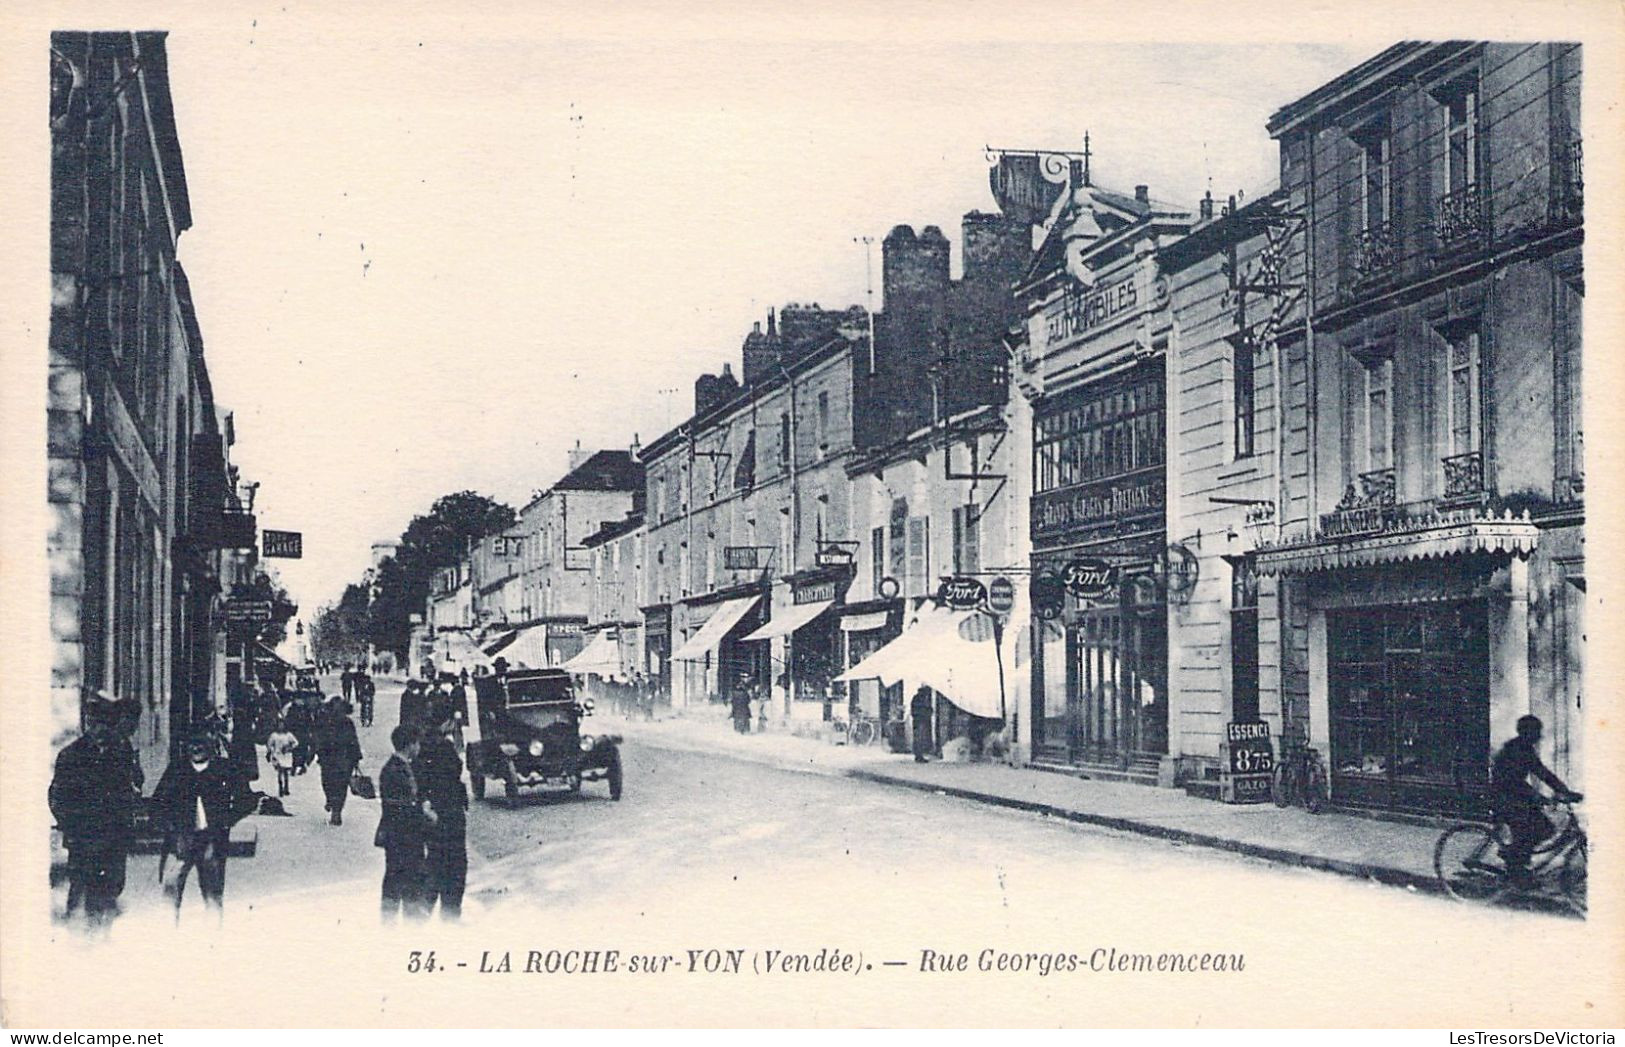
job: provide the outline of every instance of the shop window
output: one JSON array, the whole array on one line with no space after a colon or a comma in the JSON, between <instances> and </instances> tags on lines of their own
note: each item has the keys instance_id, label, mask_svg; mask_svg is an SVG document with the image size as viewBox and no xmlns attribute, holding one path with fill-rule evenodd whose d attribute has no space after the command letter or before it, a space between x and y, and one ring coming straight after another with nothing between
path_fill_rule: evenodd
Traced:
<instances>
[{"instance_id":1,"label":"shop window","mask_svg":"<svg viewBox=\"0 0 1625 1047\"><path fill-rule=\"evenodd\" d=\"M1105 390L1082 404L1075 404L1041 417L1035 423L1034 465L1036 490L1040 492L1081 484L1161 465L1165 454L1161 371L1130 384Z\"/></svg>"},{"instance_id":2,"label":"shop window","mask_svg":"<svg viewBox=\"0 0 1625 1047\"><path fill-rule=\"evenodd\" d=\"M1253 722L1259 720L1259 673L1258 576L1250 560L1243 559L1232 565L1231 616L1232 722Z\"/></svg>"}]
</instances>

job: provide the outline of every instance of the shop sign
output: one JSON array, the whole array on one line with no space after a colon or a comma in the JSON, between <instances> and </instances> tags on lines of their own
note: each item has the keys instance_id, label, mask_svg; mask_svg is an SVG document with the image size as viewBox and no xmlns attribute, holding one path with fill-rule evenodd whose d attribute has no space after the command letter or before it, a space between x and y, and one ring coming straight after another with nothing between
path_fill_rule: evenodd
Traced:
<instances>
[{"instance_id":1,"label":"shop sign","mask_svg":"<svg viewBox=\"0 0 1625 1047\"><path fill-rule=\"evenodd\" d=\"M1136 483L1111 482L1045 493L1034 498L1031 527L1034 539L1042 539L1059 535L1071 530L1096 526L1159 511L1165 503L1165 483L1161 477Z\"/></svg>"},{"instance_id":2,"label":"shop sign","mask_svg":"<svg viewBox=\"0 0 1625 1047\"><path fill-rule=\"evenodd\" d=\"M1077 558L1066 564L1061 577L1066 592L1081 600L1102 600L1115 591L1118 580L1118 572L1116 566L1107 561L1097 558Z\"/></svg>"},{"instance_id":3,"label":"shop sign","mask_svg":"<svg viewBox=\"0 0 1625 1047\"><path fill-rule=\"evenodd\" d=\"M1052 310L1047 317L1048 338L1052 343L1068 339L1132 311L1138 306L1137 274L1132 273L1114 282L1094 289L1069 285L1058 307Z\"/></svg>"},{"instance_id":4,"label":"shop sign","mask_svg":"<svg viewBox=\"0 0 1625 1047\"><path fill-rule=\"evenodd\" d=\"M1268 724L1261 722L1232 722L1226 725L1226 739L1227 761L1221 777L1221 799L1230 803L1261 803L1271 799L1271 786L1275 764L1273 746Z\"/></svg>"},{"instance_id":5,"label":"shop sign","mask_svg":"<svg viewBox=\"0 0 1625 1047\"><path fill-rule=\"evenodd\" d=\"M1200 566L1197 558L1188 547L1180 543L1175 543L1168 546L1164 554L1164 575L1166 590L1171 596L1180 597L1188 596L1194 588L1199 576Z\"/></svg>"},{"instance_id":6,"label":"shop sign","mask_svg":"<svg viewBox=\"0 0 1625 1047\"><path fill-rule=\"evenodd\" d=\"M261 556L268 558L302 558L302 532L295 532L266 529L261 531Z\"/></svg>"},{"instance_id":7,"label":"shop sign","mask_svg":"<svg viewBox=\"0 0 1625 1047\"><path fill-rule=\"evenodd\" d=\"M724 569L738 571L763 570L771 559L773 546L724 546Z\"/></svg>"},{"instance_id":8,"label":"shop sign","mask_svg":"<svg viewBox=\"0 0 1625 1047\"><path fill-rule=\"evenodd\" d=\"M833 601L836 597L836 584L834 580L827 580L797 587L794 592L793 603L799 605L821 602Z\"/></svg>"},{"instance_id":9,"label":"shop sign","mask_svg":"<svg viewBox=\"0 0 1625 1047\"><path fill-rule=\"evenodd\" d=\"M956 577L943 580L937 592L937 602L952 609L972 609L980 607L986 598L986 591L980 582L971 578Z\"/></svg>"},{"instance_id":10,"label":"shop sign","mask_svg":"<svg viewBox=\"0 0 1625 1047\"><path fill-rule=\"evenodd\" d=\"M855 559L855 543L829 542L818 549L815 555L816 565L820 567L844 567L852 565Z\"/></svg>"},{"instance_id":11,"label":"shop sign","mask_svg":"<svg viewBox=\"0 0 1625 1047\"><path fill-rule=\"evenodd\" d=\"M225 606L226 621L240 623L246 622L257 623L268 622L272 616L272 604L270 600L229 600Z\"/></svg>"},{"instance_id":12,"label":"shop sign","mask_svg":"<svg viewBox=\"0 0 1625 1047\"><path fill-rule=\"evenodd\" d=\"M1034 576L1031 583L1029 593L1034 612L1038 617L1048 620L1052 620L1061 616L1065 606L1066 588L1060 575L1052 571L1047 571Z\"/></svg>"},{"instance_id":13,"label":"shop sign","mask_svg":"<svg viewBox=\"0 0 1625 1047\"><path fill-rule=\"evenodd\" d=\"M1001 576L994 579L990 584L988 590L988 607L994 612L1000 614L1007 614L1014 607L1014 586L1009 578Z\"/></svg>"}]
</instances>

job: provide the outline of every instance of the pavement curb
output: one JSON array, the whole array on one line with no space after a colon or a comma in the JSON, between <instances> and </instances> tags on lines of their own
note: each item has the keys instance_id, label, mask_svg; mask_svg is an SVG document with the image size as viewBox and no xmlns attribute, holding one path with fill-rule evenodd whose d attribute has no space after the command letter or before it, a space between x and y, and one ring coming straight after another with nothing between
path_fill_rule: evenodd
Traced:
<instances>
[{"instance_id":1,"label":"pavement curb","mask_svg":"<svg viewBox=\"0 0 1625 1047\"><path fill-rule=\"evenodd\" d=\"M838 777L926 792L1167 841L1237 854L1277 864L1326 872L1357 879L1434 894L1443 894L1436 878L1386 866L1354 862L1238 840L1111 815L1091 813L1050 804L911 779L859 768L830 768L811 763L790 762L764 754L741 753L684 739L643 737L635 739L638 743L690 752L701 752L790 771Z\"/></svg>"}]
</instances>

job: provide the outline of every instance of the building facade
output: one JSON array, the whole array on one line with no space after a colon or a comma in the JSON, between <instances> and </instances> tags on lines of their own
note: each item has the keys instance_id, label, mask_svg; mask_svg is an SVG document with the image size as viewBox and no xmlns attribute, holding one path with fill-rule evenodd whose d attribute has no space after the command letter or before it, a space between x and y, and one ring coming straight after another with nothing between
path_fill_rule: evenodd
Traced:
<instances>
[{"instance_id":1,"label":"building facade","mask_svg":"<svg viewBox=\"0 0 1625 1047\"><path fill-rule=\"evenodd\" d=\"M1045 240L1017 290L1027 318L1013 370L1031 428L1031 470L1021 477L1029 504L1030 571L1036 597L1065 593L1046 602L1035 624L1031 677L1030 743L1033 762L1150 782L1172 782L1168 564L1180 537L1168 531L1167 452L1171 417L1167 402L1172 362L1169 282L1159 266L1159 251L1188 232L1194 216L1183 208L1154 203L1144 185L1129 196L1092 186L1085 163L1072 162L1067 185L1048 218Z\"/></svg>"},{"instance_id":2,"label":"building facade","mask_svg":"<svg viewBox=\"0 0 1625 1047\"><path fill-rule=\"evenodd\" d=\"M164 33L59 32L51 38L52 209L48 427L53 720L59 745L78 731L83 702L97 697L118 702L136 725L133 740L150 784L195 721L226 703L222 586L237 580L239 556L251 555L256 539L253 517L243 512L228 454L233 435L215 407L190 290L175 255L179 235L192 225L186 182L169 91Z\"/></svg>"},{"instance_id":3,"label":"building facade","mask_svg":"<svg viewBox=\"0 0 1625 1047\"><path fill-rule=\"evenodd\" d=\"M1546 721L1550 764L1571 783L1584 771L1580 727L1584 624L1584 481L1580 384L1583 240L1579 46L1562 44L1397 44L1276 113L1268 126L1280 144L1286 206L1308 220L1299 270L1307 287L1308 321L1283 333L1288 359L1304 358L1305 400L1287 402L1287 428L1307 434L1307 470L1288 469L1278 531L1252 558L1259 576L1278 579L1283 656L1280 699L1283 734L1316 749L1329 767L1333 801L1347 806L1440 813L1482 809L1492 748L1512 735L1517 717L1532 712Z\"/></svg>"}]
</instances>

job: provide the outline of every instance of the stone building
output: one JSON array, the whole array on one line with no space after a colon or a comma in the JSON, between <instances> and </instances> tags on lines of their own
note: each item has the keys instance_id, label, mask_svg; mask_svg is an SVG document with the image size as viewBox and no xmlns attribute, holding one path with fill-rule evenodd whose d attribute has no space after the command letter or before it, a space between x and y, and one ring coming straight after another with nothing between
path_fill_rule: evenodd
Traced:
<instances>
[{"instance_id":1,"label":"stone building","mask_svg":"<svg viewBox=\"0 0 1625 1047\"><path fill-rule=\"evenodd\" d=\"M1307 220L1302 250L1287 279L1307 284L1307 322L1281 331L1291 387L1308 395L1287 400L1287 430L1305 433L1307 456L1287 468L1278 529L1252 557L1260 576L1279 579L1282 673L1278 711L1288 741L1308 741L1328 764L1333 801L1349 806L1437 813L1481 808L1492 748L1511 736L1516 718L1531 711L1546 720L1549 763L1572 783L1580 779L1585 581L1580 329L1584 289L1579 46L1564 44L1405 43L1393 47L1278 111L1268 125L1280 145L1284 206Z\"/></svg>"},{"instance_id":2,"label":"stone building","mask_svg":"<svg viewBox=\"0 0 1625 1047\"><path fill-rule=\"evenodd\" d=\"M98 696L120 702L139 723L133 736L149 785L197 718L225 704L223 586L235 582L256 541L254 522L238 498L235 470L229 465L230 427L215 405L191 293L176 257L177 240L193 221L169 88L164 33L60 32L51 36L51 295L48 421L53 725L59 745L79 729L82 702Z\"/></svg>"}]
</instances>

